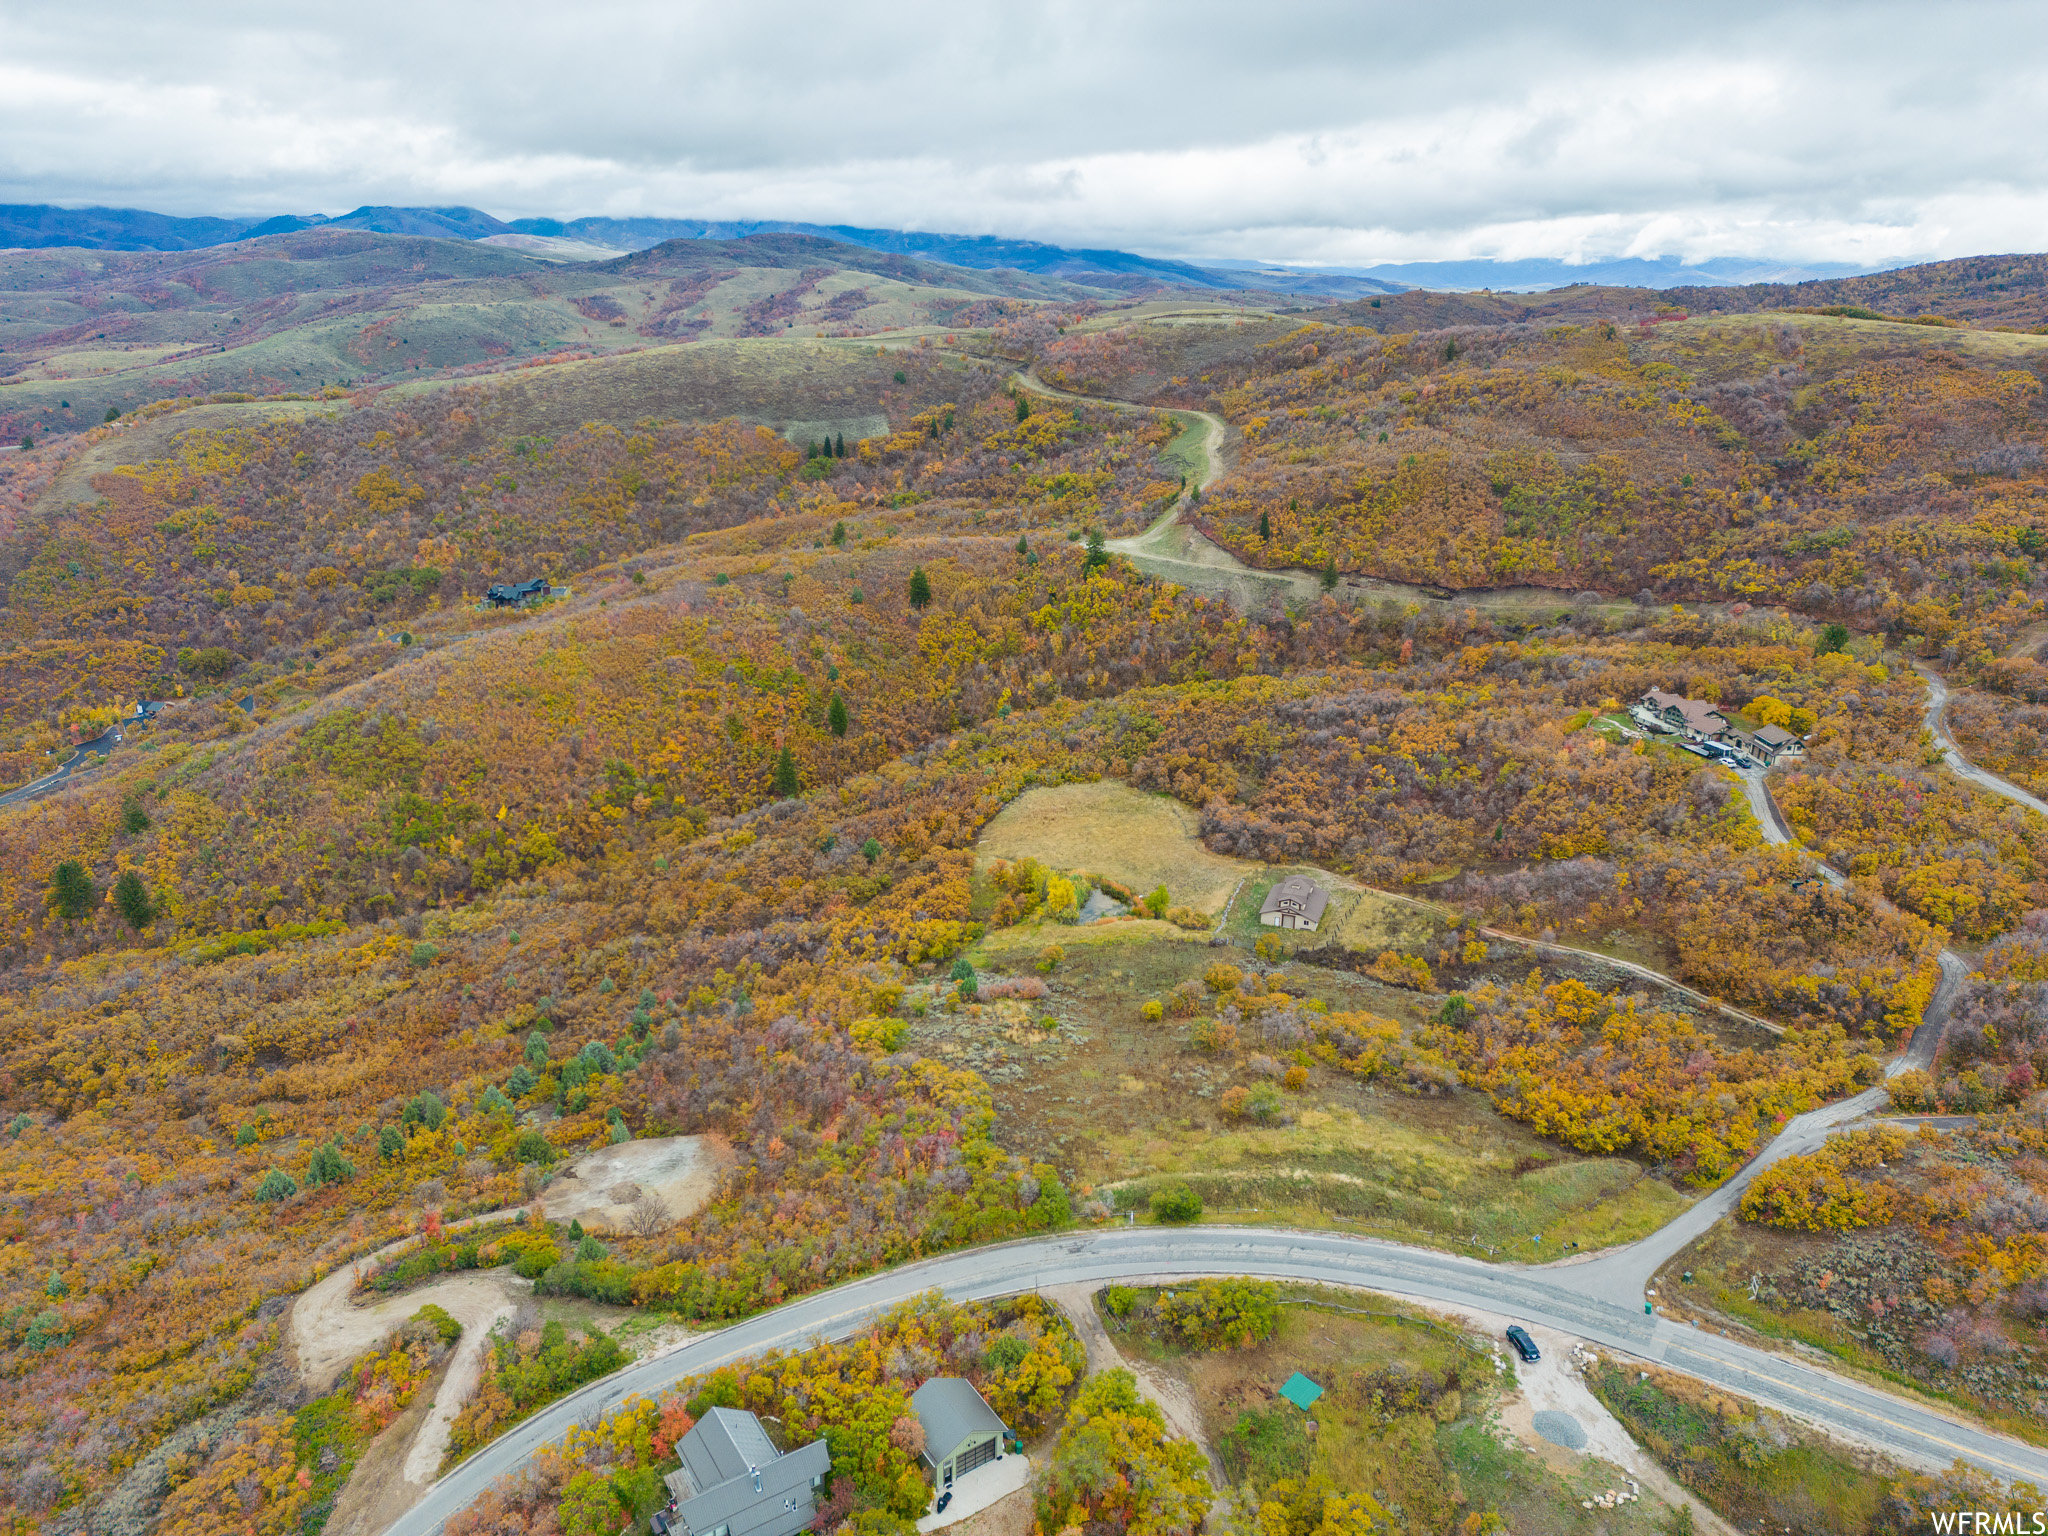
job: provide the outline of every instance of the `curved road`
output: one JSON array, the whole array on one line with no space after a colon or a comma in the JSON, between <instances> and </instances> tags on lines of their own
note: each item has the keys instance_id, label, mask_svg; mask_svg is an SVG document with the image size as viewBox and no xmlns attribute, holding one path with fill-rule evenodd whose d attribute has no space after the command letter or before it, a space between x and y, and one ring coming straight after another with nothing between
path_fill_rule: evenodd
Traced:
<instances>
[{"instance_id":1,"label":"curved road","mask_svg":"<svg viewBox=\"0 0 2048 1536\"><path fill-rule=\"evenodd\" d=\"M1929 687L1930 695L1925 717L1928 730L1941 750L1948 767L1961 778L2048 817L2048 803L1971 763L1948 732L1945 721L1948 690L1943 679L1928 666L1915 660L1913 666Z\"/></svg>"},{"instance_id":2,"label":"curved road","mask_svg":"<svg viewBox=\"0 0 2048 1536\"><path fill-rule=\"evenodd\" d=\"M934 1288L955 1299L985 1299L1051 1285L1203 1275L1247 1275L1361 1287L1427 1302L1516 1315L1642 1359L1660 1362L1926 1467L1944 1467L1959 1457L2004 1479L2048 1480L2048 1451L1968 1426L1825 1371L1582 1292L1574 1282L1591 1265L1525 1269L1327 1233L1202 1226L1187 1228L1120 1228L948 1254L818 1293L637 1364L564 1398L462 1463L391 1527L385 1536L430 1536L499 1477L518 1469L540 1447L634 1395L649 1396L675 1381L772 1348L791 1348L856 1331L880 1310Z\"/></svg>"},{"instance_id":3,"label":"curved road","mask_svg":"<svg viewBox=\"0 0 2048 1536\"><path fill-rule=\"evenodd\" d=\"M1959 1458L2003 1479L2048 1483L2048 1451L1984 1430L1793 1359L1646 1313L1644 1288L1662 1265L1733 1210L1750 1180L1780 1158L1812 1150L1843 1125L1862 1118L1886 1102L1882 1087L1796 1117L1739 1173L1650 1237L1598 1256L1537 1267L1492 1264L1454 1254L1329 1233L1229 1227L1118 1228L961 1251L872 1275L796 1301L630 1366L555 1403L462 1463L389 1529L385 1536L431 1536L498 1478L521 1467L536 1450L625 1401L762 1351L855 1333L880 1311L934 1288L953 1299L984 1299L1052 1285L1218 1274L1301 1280L1370 1289L1426 1302L1519 1317L1690 1374L1922 1467L1941 1468ZM1151 529L1111 547L1165 565L1196 565L1259 577L1179 523L1180 502ZM1931 1065L1946 1021L1970 968L1961 957L1944 950L1939 983L1919 1026L1888 1074ZM2048 804L1974 767L1949 738L1942 717L1948 691L1937 675L1915 663L1930 688L1927 725L1958 775L2048 816ZM1796 847L1759 772L1739 775L1767 839ZM1204 489L1219 475L1223 422L1205 413L1208 430ZM1046 395L1063 395L1026 372L1019 382ZM1199 543L1200 550L1166 549L1174 534ZM1846 883L1823 860L1815 863L1835 885Z\"/></svg>"},{"instance_id":4,"label":"curved road","mask_svg":"<svg viewBox=\"0 0 2048 1536\"><path fill-rule=\"evenodd\" d=\"M91 766L95 754L109 753L125 739L119 726L113 726L93 740L81 744L63 764L50 773L0 795L0 806L8 806L38 797L59 787L72 777Z\"/></svg>"}]
</instances>

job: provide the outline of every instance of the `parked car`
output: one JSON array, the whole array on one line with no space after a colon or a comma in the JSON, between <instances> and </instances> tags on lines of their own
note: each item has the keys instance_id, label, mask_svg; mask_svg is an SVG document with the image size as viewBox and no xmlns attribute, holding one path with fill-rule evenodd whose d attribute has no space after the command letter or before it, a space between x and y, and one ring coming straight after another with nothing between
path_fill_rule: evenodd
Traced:
<instances>
[{"instance_id":1,"label":"parked car","mask_svg":"<svg viewBox=\"0 0 2048 1536\"><path fill-rule=\"evenodd\" d=\"M1506 1338L1524 1363L1534 1363L1540 1360L1540 1352L1534 1340L1524 1328L1519 1325L1511 1325L1506 1331Z\"/></svg>"},{"instance_id":2,"label":"parked car","mask_svg":"<svg viewBox=\"0 0 2048 1536\"><path fill-rule=\"evenodd\" d=\"M1738 752L1733 756L1732 761L1739 768L1745 770L1753 770L1759 766L1757 762L1749 756Z\"/></svg>"}]
</instances>

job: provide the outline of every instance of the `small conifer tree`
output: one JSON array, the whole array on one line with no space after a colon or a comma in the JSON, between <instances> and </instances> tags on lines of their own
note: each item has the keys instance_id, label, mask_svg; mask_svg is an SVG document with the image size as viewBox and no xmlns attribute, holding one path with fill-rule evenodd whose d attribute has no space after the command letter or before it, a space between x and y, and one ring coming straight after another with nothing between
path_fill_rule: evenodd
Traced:
<instances>
[{"instance_id":1,"label":"small conifer tree","mask_svg":"<svg viewBox=\"0 0 2048 1536\"><path fill-rule=\"evenodd\" d=\"M845 737L849 722L848 711L842 696L836 692L832 695L828 710L827 718L829 728L835 737Z\"/></svg>"},{"instance_id":2,"label":"small conifer tree","mask_svg":"<svg viewBox=\"0 0 2048 1536\"><path fill-rule=\"evenodd\" d=\"M774 777L776 793L782 799L794 798L800 791L798 771L789 747L785 745L781 750L776 763Z\"/></svg>"},{"instance_id":3,"label":"small conifer tree","mask_svg":"<svg viewBox=\"0 0 2048 1536\"><path fill-rule=\"evenodd\" d=\"M54 904L60 915L69 920L78 920L89 914L98 896L97 888L81 864L72 859L59 863L52 876L52 889Z\"/></svg>"},{"instance_id":4,"label":"small conifer tree","mask_svg":"<svg viewBox=\"0 0 2048 1536\"><path fill-rule=\"evenodd\" d=\"M114 901L123 918L132 929L138 931L150 925L157 915L144 882L138 873L132 869L123 872L116 882L114 889Z\"/></svg>"},{"instance_id":5,"label":"small conifer tree","mask_svg":"<svg viewBox=\"0 0 2048 1536\"><path fill-rule=\"evenodd\" d=\"M928 605L931 600L931 590L928 578L920 566L912 571L909 583L909 600L913 608L921 609Z\"/></svg>"}]
</instances>

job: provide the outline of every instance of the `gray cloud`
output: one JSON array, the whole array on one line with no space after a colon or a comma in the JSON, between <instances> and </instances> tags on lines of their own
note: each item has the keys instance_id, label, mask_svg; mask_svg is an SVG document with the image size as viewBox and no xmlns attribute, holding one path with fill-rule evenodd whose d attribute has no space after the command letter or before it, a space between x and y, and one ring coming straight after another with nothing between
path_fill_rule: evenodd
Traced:
<instances>
[{"instance_id":1,"label":"gray cloud","mask_svg":"<svg viewBox=\"0 0 2048 1536\"><path fill-rule=\"evenodd\" d=\"M1704 12L1614 4L1346 4L1315 0L1259 9L1200 0L981 6L603 1L570 7L464 0L370 0L312 13L263 4L13 1L0 15L0 200L122 203L173 212L342 211L363 202L472 203L506 217L590 213L773 217L993 232L1172 253L1343 262L1478 255L1749 254L1856 260L2038 247L2048 210L2048 30L2036 5L1723 4Z\"/></svg>"}]
</instances>

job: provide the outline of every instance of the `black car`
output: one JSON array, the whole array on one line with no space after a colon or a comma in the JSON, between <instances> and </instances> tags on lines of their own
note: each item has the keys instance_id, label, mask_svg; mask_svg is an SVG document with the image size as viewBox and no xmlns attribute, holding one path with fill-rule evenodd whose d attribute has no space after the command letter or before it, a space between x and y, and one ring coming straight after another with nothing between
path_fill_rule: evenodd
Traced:
<instances>
[{"instance_id":1,"label":"black car","mask_svg":"<svg viewBox=\"0 0 2048 1536\"><path fill-rule=\"evenodd\" d=\"M1524 1363L1533 1363L1541 1360L1540 1352L1533 1339L1526 1330L1519 1325L1511 1325L1506 1331L1506 1338Z\"/></svg>"}]
</instances>

